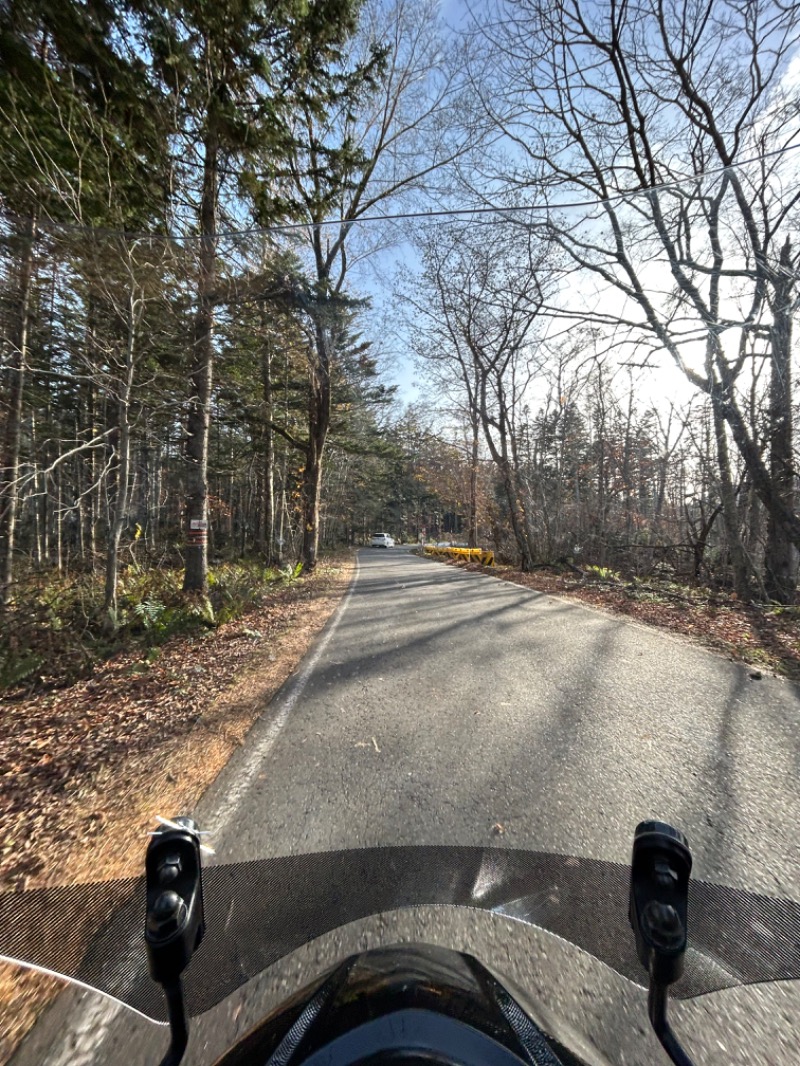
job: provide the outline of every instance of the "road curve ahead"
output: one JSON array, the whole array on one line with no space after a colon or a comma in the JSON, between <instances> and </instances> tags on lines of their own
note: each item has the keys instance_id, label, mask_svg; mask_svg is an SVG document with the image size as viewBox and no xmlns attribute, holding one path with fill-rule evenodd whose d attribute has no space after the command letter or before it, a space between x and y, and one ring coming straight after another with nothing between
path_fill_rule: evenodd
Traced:
<instances>
[{"instance_id":1,"label":"road curve ahead","mask_svg":"<svg viewBox=\"0 0 800 1066\"><path fill-rule=\"evenodd\" d=\"M450 843L532 848L626 862L636 822L650 815L679 825L691 840L697 877L800 899L798 770L800 766L798 689L778 679L753 680L748 669L669 635L484 575L470 574L397 548L364 550L349 594L294 680L265 711L245 744L202 800L197 815L211 831L220 861L367 845ZM497 965L550 998L551 1008L580 1018L610 1062L655 1063L664 1061L648 1032L642 995L583 958L567 973L560 964L562 945L542 949L505 922L479 933L465 919L458 935L479 954L484 939L502 959ZM792 985L735 991L682 1006L678 1015L704 1063L790 1063L800 1034L800 997ZM107 1061L137 1066L133 1045L152 1051L163 1038L126 1034L124 1022L116 1018L97 1026ZM341 937L330 949L314 945L282 978L261 982L262 1003L275 1000L342 949ZM207 1062L220 1047L220 1020L197 1026L188 1063ZM61 1065L45 1026L17 1061ZM72 1062L98 1062L81 1043L68 1036ZM258 1016L251 1003L241 1018ZM762 1040L763 1056L750 1041Z\"/></svg>"}]
</instances>

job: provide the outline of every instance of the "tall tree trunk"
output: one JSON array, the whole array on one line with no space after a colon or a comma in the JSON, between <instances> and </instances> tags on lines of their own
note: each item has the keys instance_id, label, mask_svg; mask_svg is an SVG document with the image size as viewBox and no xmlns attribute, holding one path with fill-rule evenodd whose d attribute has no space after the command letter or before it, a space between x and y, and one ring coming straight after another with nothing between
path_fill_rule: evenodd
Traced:
<instances>
[{"instance_id":1,"label":"tall tree trunk","mask_svg":"<svg viewBox=\"0 0 800 1066\"><path fill-rule=\"evenodd\" d=\"M285 541L285 533L287 525L288 515L286 488L286 482L288 457L285 457L283 467L281 483L279 520L278 527L276 561L279 566L283 563L283 548ZM291 535L291 526L289 523L290 537Z\"/></svg>"},{"instance_id":2,"label":"tall tree trunk","mask_svg":"<svg viewBox=\"0 0 800 1066\"><path fill-rule=\"evenodd\" d=\"M34 547L34 561L37 569L42 567L45 556L42 533L42 509L40 501L40 476L36 465L34 465L33 482L33 493L31 503L33 515ZM31 451L33 456L37 455L37 430L35 415L31 411L30 422Z\"/></svg>"},{"instance_id":3,"label":"tall tree trunk","mask_svg":"<svg viewBox=\"0 0 800 1066\"><path fill-rule=\"evenodd\" d=\"M533 561L528 534L527 522L519 490L517 472L512 462L513 440L507 417L506 405L500 395L500 411L496 419L490 412L487 394L487 375L482 372L477 391L478 410L484 435L492 460L498 469L509 509L509 518L520 558L521 569L527 573L533 568ZM493 436L493 429L499 434L499 447Z\"/></svg>"},{"instance_id":4,"label":"tall tree trunk","mask_svg":"<svg viewBox=\"0 0 800 1066\"><path fill-rule=\"evenodd\" d=\"M128 307L127 340L124 376L119 393L117 438L118 446L118 461L115 496L109 526L109 535L106 558L104 607L104 626L109 633L115 631L118 624L118 605L119 547L122 534L126 524L130 494L130 401L134 370L136 326L136 310L133 294L131 294Z\"/></svg>"},{"instance_id":5,"label":"tall tree trunk","mask_svg":"<svg viewBox=\"0 0 800 1066\"><path fill-rule=\"evenodd\" d=\"M622 473L624 497L625 529L625 538L628 543L632 540L633 521L632 504L632 484L633 480L632 463L632 433L633 411L633 390L631 381L629 392L629 399L625 427L623 450Z\"/></svg>"},{"instance_id":6,"label":"tall tree trunk","mask_svg":"<svg viewBox=\"0 0 800 1066\"><path fill-rule=\"evenodd\" d=\"M521 567L524 572L528 572L532 569L533 561L526 532L525 520L517 489L515 474L508 453L505 428L501 426L501 448L497 447L490 434L489 428L485 426L485 434L493 459L499 470L504 491L509 510L510 523L519 554Z\"/></svg>"},{"instance_id":7,"label":"tall tree trunk","mask_svg":"<svg viewBox=\"0 0 800 1066\"><path fill-rule=\"evenodd\" d=\"M58 465L55 471L56 504L53 514L53 528L56 570L60 577L63 571L63 465Z\"/></svg>"},{"instance_id":8,"label":"tall tree trunk","mask_svg":"<svg viewBox=\"0 0 800 1066\"><path fill-rule=\"evenodd\" d=\"M471 428L472 432L471 449L470 484L469 518L468 547L475 549L478 545L478 510L477 506L478 482L479 426L477 416L474 412L471 416Z\"/></svg>"},{"instance_id":9,"label":"tall tree trunk","mask_svg":"<svg viewBox=\"0 0 800 1066\"><path fill-rule=\"evenodd\" d=\"M734 588L737 596L744 601L751 599L750 568L741 538L736 494L731 473L727 429L717 391L712 394L712 404L719 476L719 486L723 520L727 538L733 574Z\"/></svg>"},{"instance_id":10,"label":"tall tree trunk","mask_svg":"<svg viewBox=\"0 0 800 1066\"><path fill-rule=\"evenodd\" d=\"M89 554L91 570L95 572L97 547L97 534L100 523L101 499L100 472L97 449L92 447L83 459L88 479L88 489L87 504L84 513L85 528L84 533L84 543ZM96 386L90 372L84 385L86 416L86 430L91 440L98 434L97 420ZM93 372L98 364L95 320L96 316L95 303L90 294L87 315L86 348L89 366Z\"/></svg>"},{"instance_id":11,"label":"tall tree trunk","mask_svg":"<svg viewBox=\"0 0 800 1066\"><path fill-rule=\"evenodd\" d=\"M263 399L265 408L264 429L264 467L263 471L264 483L262 549L265 555L268 567L274 565L277 560L275 549L275 488L274 484L275 470L275 444L273 426L272 352L270 342L266 340L262 356Z\"/></svg>"},{"instance_id":12,"label":"tall tree trunk","mask_svg":"<svg viewBox=\"0 0 800 1066\"><path fill-rule=\"evenodd\" d=\"M146 439L139 451L139 464L141 487L139 495L137 510L137 522L141 531L140 535L143 541L143 545L147 548L151 534L150 527L152 484L152 464L150 443Z\"/></svg>"},{"instance_id":13,"label":"tall tree trunk","mask_svg":"<svg viewBox=\"0 0 800 1066\"><path fill-rule=\"evenodd\" d=\"M595 553L601 566L606 566L606 536L608 501L606 473L606 405L602 364L599 363L597 373L597 404L594 410L594 415L596 423L597 447L597 523Z\"/></svg>"},{"instance_id":14,"label":"tall tree trunk","mask_svg":"<svg viewBox=\"0 0 800 1066\"><path fill-rule=\"evenodd\" d=\"M510 442L510 463L508 473L516 511L516 515L512 522L521 555L521 569L525 572L530 572L534 565L533 545L535 540L531 522L531 508L528 502L529 496L521 472L521 463L514 428L504 403L501 408L501 420L507 426L506 435Z\"/></svg>"},{"instance_id":15,"label":"tall tree trunk","mask_svg":"<svg viewBox=\"0 0 800 1066\"><path fill-rule=\"evenodd\" d=\"M0 606L6 605L10 599L14 575L14 550L19 497L18 484L24 385L27 359L30 303L33 274L34 247L36 234L36 220L32 215L22 225L18 238L20 246L18 281L10 335L10 352L8 370L8 396L5 429L0 460Z\"/></svg>"},{"instance_id":16,"label":"tall tree trunk","mask_svg":"<svg viewBox=\"0 0 800 1066\"><path fill-rule=\"evenodd\" d=\"M208 465L213 367L213 296L216 280L216 223L218 199L219 146L215 132L210 129L205 138L203 185L199 219L201 236L196 314L194 328L194 360L190 378L192 393L188 407L186 457L188 462L186 511L185 515L187 543L183 591L206 593L208 580Z\"/></svg>"},{"instance_id":17,"label":"tall tree trunk","mask_svg":"<svg viewBox=\"0 0 800 1066\"><path fill-rule=\"evenodd\" d=\"M151 507L148 520L149 540L148 546L151 551L155 550L160 538L161 514L161 498L163 474L163 465L166 457L162 455L161 444L156 439L153 451L153 465Z\"/></svg>"},{"instance_id":18,"label":"tall tree trunk","mask_svg":"<svg viewBox=\"0 0 800 1066\"><path fill-rule=\"evenodd\" d=\"M773 499L767 513L767 534L764 584L768 596L779 603L790 604L794 602L797 588L797 550L781 513L781 508L794 513L796 491L792 449L793 443L791 341L792 335L791 303L794 286L791 261L791 246L787 237L780 255L781 275L774 288L774 307L771 334L771 370L768 431L769 439L770 474L773 487Z\"/></svg>"},{"instance_id":19,"label":"tall tree trunk","mask_svg":"<svg viewBox=\"0 0 800 1066\"><path fill-rule=\"evenodd\" d=\"M508 458L502 457L498 462L501 480L509 509L510 522L520 558L520 564L523 572L530 572L533 566L533 560L527 535L525 518L518 494L515 476Z\"/></svg>"},{"instance_id":20,"label":"tall tree trunk","mask_svg":"<svg viewBox=\"0 0 800 1066\"><path fill-rule=\"evenodd\" d=\"M323 454L330 422L331 400L330 369L330 349L331 339L321 323L317 322L315 326L315 363L310 372L308 428L308 442L302 492L303 514L302 562L305 569L310 572L316 567L319 538L319 514L322 484Z\"/></svg>"}]
</instances>

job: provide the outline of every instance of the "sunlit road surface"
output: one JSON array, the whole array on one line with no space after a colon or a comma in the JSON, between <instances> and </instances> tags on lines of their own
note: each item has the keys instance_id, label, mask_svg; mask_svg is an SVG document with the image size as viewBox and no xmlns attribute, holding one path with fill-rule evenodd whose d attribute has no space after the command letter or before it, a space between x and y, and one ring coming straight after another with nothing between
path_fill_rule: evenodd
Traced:
<instances>
[{"instance_id":1,"label":"sunlit road surface","mask_svg":"<svg viewBox=\"0 0 800 1066\"><path fill-rule=\"evenodd\" d=\"M392 549L362 551L356 583L297 676L266 710L243 747L204 798L196 815L212 833L219 861L370 845L449 843L533 848L627 863L634 826L644 817L659 816L683 828L693 848L696 877L800 900L799 692L779 679L753 680L748 669L679 639L590 609ZM362 924L320 940L194 1024L187 1064L211 1063L267 1009L351 949L413 936L469 950L528 990L546 1012L562 1016L585 1036L584 1051L594 1061L649 1065L667 1061L648 1029L644 992L561 942L501 919L430 912ZM800 994L796 983L727 991L674 1007L673 1018L699 1064L796 1063L800 1044ZM165 1032L84 994L63 995L15 1059L16 1064L155 1063L166 1048Z\"/></svg>"}]
</instances>

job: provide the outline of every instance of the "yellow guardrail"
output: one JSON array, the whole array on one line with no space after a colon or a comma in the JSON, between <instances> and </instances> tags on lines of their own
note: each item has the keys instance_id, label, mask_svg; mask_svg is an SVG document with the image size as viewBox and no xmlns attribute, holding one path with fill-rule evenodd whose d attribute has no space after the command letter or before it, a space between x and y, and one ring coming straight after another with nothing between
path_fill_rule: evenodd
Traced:
<instances>
[{"instance_id":1,"label":"yellow guardrail","mask_svg":"<svg viewBox=\"0 0 800 1066\"><path fill-rule=\"evenodd\" d=\"M441 556L447 556L455 558L463 558L474 559L486 566L495 566L493 551L478 548L472 549L467 548L445 547L437 547L425 545L424 550L426 555Z\"/></svg>"}]
</instances>

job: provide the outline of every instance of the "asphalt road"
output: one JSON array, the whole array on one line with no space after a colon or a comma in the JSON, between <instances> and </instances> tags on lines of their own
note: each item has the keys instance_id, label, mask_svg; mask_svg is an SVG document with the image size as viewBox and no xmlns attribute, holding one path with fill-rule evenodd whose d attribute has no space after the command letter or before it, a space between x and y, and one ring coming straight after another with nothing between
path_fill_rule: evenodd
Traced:
<instances>
[{"instance_id":1,"label":"asphalt road","mask_svg":"<svg viewBox=\"0 0 800 1066\"><path fill-rule=\"evenodd\" d=\"M392 549L360 552L360 570L345 600L294 679L266 710L243 747L204 797L195 816L210 830L220 861L381 844L498 844L627 862L635 823L652 815L679 825L690 838L698 877L800 900L799 691L777 678L752 679L749 670L683 640L574 604ZM191 1066L210 1063L267 1008L347 951L372 943L419 937L469 949L539 997L543 1011L569 1018L587 1037L583 1048L595 1060L638 1065L667 1062L647 1027L643 993L565 944L501 920L430 912L364 923L318 941L196 1024L186 1062ZM794 1064L800 1042L800 991L796 983L728 991L677 1006L674 1017L701 1064ZM61 998L16 1057L14 1066L154 1062L165 1047L164 1032L72 992Z\"/></svg>"}]
</instances>

